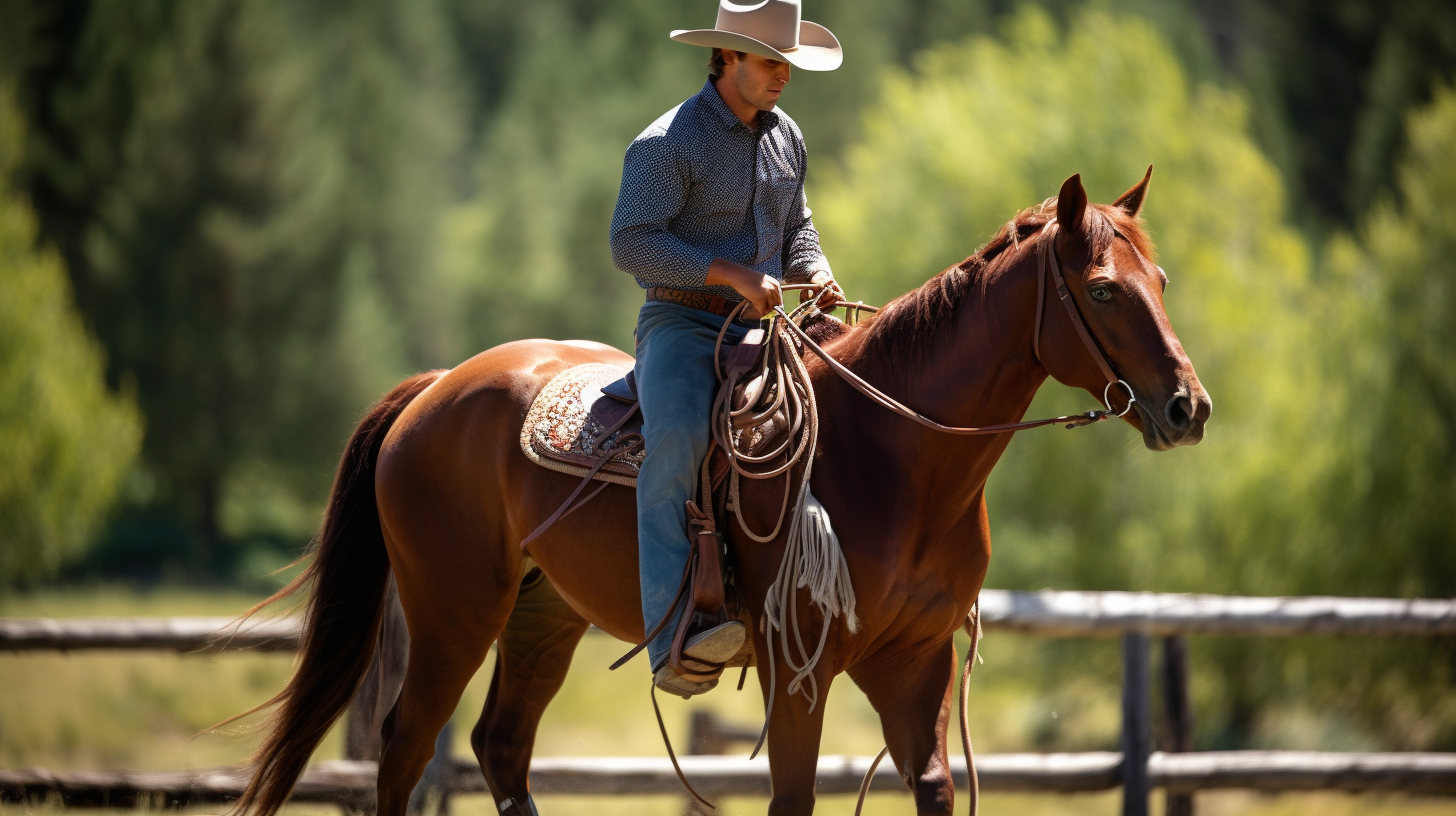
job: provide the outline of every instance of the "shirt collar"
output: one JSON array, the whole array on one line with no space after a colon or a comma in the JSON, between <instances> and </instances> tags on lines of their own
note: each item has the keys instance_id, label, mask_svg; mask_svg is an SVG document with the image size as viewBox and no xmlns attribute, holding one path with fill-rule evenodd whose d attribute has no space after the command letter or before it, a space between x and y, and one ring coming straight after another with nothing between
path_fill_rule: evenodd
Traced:
<instances>
[{"instance_id":1,"label":"shirt collar","mask_svg":"<svg viewBox=\"0 0 1456 816\"><path fill-rule=\"evenodd\" d=\"M717 116L722 126L727 130L731 130L735 127L741 127L749 129L724 101L714 85L714 77L709 76L699 95L705 103ZM764 130L771 129L777 125L779 117L774 111L760 111L759 116L760 128Z\"/></svg>"}]
</instances>

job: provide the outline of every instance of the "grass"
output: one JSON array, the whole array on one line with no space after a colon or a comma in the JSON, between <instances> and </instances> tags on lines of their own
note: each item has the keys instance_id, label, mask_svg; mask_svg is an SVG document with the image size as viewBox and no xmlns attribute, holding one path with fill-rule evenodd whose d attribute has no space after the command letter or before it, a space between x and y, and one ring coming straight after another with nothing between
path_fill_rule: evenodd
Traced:
<instances>
[{"instance_id":1,"label":"grass","mask_svg":"<svg viewBox=\"0 0 1456 816\"><path fill-rule=\"evenodd\" d=\"M198 734L213 723L267 699L285 684L292 670L292 656L255 654L177 655L162 653L0 654L0 767L165 769L207 767L243 761L256 741L247 733ZM977 669L972 686L973 736L978 752L1115 750L1119 717L1115 641L1074 646L993 633L985 644L987 663ZM588 635L579 650L564 689L545 716L536 747L537 756L663 755L647 692L645 664L639 661L615 673L605 667L627 647L605 636ZM0 615L57 617L236 614L257 600L239 592L104 590L53 591L0 598ZM1451 801L1395 796L1312 794L1269 796L1219 791L1198 796L1200 816L1355 816L1431 816L1455 812ZM827 694L823 753L872 755L882 746L878 719L862 694L844 677ZM752 677L743 692L733 691L736 675L700 701L663 700L665 722L679 749L685 747L690 712L701 706L732 722L757 725L763 717L762 700ZM981 812L1050 816L1054 814L1113 814L1119 811L1119 793L1074 796L986 795ZM623 798L543 797L538 801L544 814L683 814L683 799L673 796ZM484 702L493 656L468 686L454 717L453 751L469 756L468 734ZM878 794L869 799L866 814L911 814L914 805L904 795ZM1063 678L1052 692L1036 691L1027 686L1027 671L1048 671ZM731 799L720 804L719 814L763 812L764 799ZM486 796L458 797L456 813L494 813ZM824 797L820 812L852 812L853 797ZM339 758L343 745L337 727L315 758ZM0 804L0 813L35 813L55 806ZM292 816L334 813L330 808L290 808Z\"/></svg>"}]
</instances>

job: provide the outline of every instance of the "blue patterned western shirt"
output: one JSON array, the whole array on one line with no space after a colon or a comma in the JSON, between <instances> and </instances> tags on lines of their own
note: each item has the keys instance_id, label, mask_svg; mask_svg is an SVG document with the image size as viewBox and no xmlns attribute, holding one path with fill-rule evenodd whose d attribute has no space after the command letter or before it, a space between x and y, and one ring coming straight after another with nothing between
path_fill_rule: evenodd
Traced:
<instances>
[{"instance_id":1,"label":"blue patterned western shirt","mask_svg":"<svg viewBox=\"0 0 1456 816\"><path fill-rule=\"evenodd\" d=\"M785 282L808 282L815 272L829 270L805 199L804 182L807 160L802 134L791 118L783 112L761 112L757 130L746 126L723 101L710 78L701 91L660 117L632 142L626 153L621 186L611 226L611 245L614 265L636 277L641 287L664 286L742 299L731 287L705 285L708 268L716 257L736 262Z\"/></svg>"}]
</instances>

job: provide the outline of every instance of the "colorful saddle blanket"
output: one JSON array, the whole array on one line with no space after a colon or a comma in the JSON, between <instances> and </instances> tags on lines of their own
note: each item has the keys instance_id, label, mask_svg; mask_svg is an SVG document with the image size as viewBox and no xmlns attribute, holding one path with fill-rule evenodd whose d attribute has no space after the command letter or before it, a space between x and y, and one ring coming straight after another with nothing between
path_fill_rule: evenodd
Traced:
<instances>
[{"instance_id":1,"label":"colorful saddle blanket","mask_svg":"<svg viewBox=\"0 0 1456 816\"><path fill-rule=\"evenodd\" d=\"M640 436L642 420L636 405L604 394L602 388L621 379L632 367L609 364L591 363L570 368L551 379L534 400L525 418L520 437L521 449L531 460L547 468L580 477L585 476L601 457L600 450L608 455L624 446L629 436ZM644 454L639 446L636 450L613 458L593 477L598 480L635 487ZM604 440L599 440L603 432L618 424L628 412L633 415Z\"/></svg>"}]
</instances>

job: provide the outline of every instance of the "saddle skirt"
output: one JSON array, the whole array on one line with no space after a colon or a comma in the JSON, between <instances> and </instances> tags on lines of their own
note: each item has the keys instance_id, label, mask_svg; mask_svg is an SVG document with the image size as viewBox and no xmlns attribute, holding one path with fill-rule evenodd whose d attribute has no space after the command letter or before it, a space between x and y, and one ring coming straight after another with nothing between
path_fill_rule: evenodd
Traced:
<instances>
[{"instance_id":1,"label":"saddle skirt","mask_svg":"<svg viewBox=\"0 0 1456 816\"><path fill-rule=\"evenodd\" d=\"M604 454L610 456L628 435L641 434L642 418L635 402L627 403L603 393L603 387L621 379L632 370L632 366L598 363L589 363L570 368L551 378L531 404L522 427L520 441L522 450L529 459L549 469L581 477L585 476ZM644 455L640 447L634 452L614 457L594 475L595 480L635 487ZM618 424L627 413L633 414L620 428L598 443L604 431Z\"/></svg>"}]
</instances>

